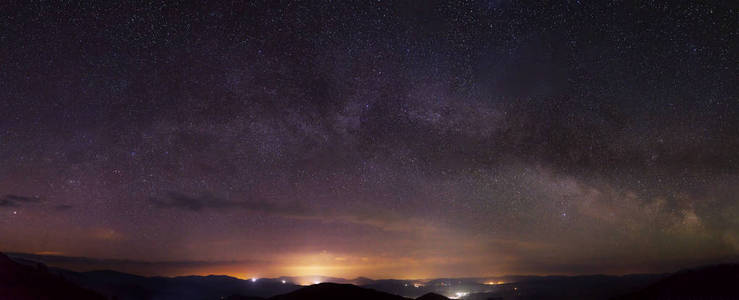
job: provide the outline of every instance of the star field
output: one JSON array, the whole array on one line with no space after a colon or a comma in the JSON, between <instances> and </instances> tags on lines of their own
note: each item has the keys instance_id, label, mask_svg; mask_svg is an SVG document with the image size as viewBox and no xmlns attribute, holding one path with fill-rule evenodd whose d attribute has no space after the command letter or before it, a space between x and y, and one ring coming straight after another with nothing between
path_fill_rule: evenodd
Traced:
<instances>
[{"instance_id":1,"label":"star field","mask_svg":"<svg viewBox=\"0 0 739 300\"><path fill-rule=\"evenodd\" d=\"M289 275L308 275L425 278L436 276L482 276L517 273L556 274L650 272L671 271L687 265L735 260L739 257L739 172L738 14L735 7L718 3L626 3L615 1L576 1L550 5L491 0L435 2L377 1L264 1L194 5L185 1L50 3L34 1L0 4L0 251L35 253L132 262L119 268L142 274L228 274L244 278ZM140 261L164 264L161 268L135 268ZM72 268L93 268L82 258Z\"/></svg>"}]
</instances>

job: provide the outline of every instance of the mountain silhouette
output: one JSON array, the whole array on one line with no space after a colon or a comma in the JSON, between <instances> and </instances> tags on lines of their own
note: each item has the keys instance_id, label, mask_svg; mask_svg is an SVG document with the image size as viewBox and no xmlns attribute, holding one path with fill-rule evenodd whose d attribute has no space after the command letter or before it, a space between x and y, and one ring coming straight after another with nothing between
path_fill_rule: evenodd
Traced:
<instances>
[{"instance_id":1,"label":"mountain silhouette","mask_svg":"<svg viewBox=\"0 0 739 300\"><path fill-rule=\"evenodd\" d=\"M279 280L263 278L256 281L238 279L233 277L220 275L198 276L164 277L146 277L111 271L74 272L65 270L57 269L58 272L81 286L98 291L109 296L114 296L120 300L155 299L159 300L220 299L227 296L232 295L246 299L260 299L297 290L300 286L288 283L283 283ZM245 298L248 296L257 298Z\"/></svg>"},{"instance_id":2,"label":"mountain silhouette","mask_svg":"<svg viewBox=\"0 0 739 300\"><path fill-rule=\"evenodd\" d=\"M450 299L446 297L435 293L428 293L418 298L415 299L417 300L448 300Z\"/></svg>"},{"instance_id":3,"label":"mountain silhouette","mask_svg":"<svg viewBox=\"0 0 739 300\"><path fill-rule=\"evenodd\" d=\"M245 296L239 295L232 295L223 299L224 300L265 300L264 298L256 297Z\"/></svg>"},{"instance_id":4,"label":"mountain silhouette","mask_svg":"<svg viewBox=\"0 0 739 300\"><path fill-rule=\"evenodd\" d=\"M491 292L471 293L463 298L466 300L484 300L495 299L518 300L599 300L610 299L618 295L622 295L637 291L646 287L665 277L665 274L633 274L620 276L606 275L553 276L515 276L515 280L508 283L491 286Z\"/></svg>"},{"instance_id":5,"label":"mountain silhouette","mask_svg":"<svg viewBox=\"0 0 739 300\"><path fill-rule=\"evenodd\" d=\"M739 264L724 264L680 271L661 280L637 292L623 297L614 298L620 300L639 300L646 299L655 300L668 299L672 300L691 299L691 300L712 299L720 300L727 299L739 299Z\"/></svg>"},{"instance_id":6,"label":"mountain silhouette","mask_svg":"<svg viewBox=\"0 0 739 300\"><path fill-rule=\"evenodd\" d=\"M0 299L38 300L47 299L104 299L109 298L121 300L153 299L160 300L207 300L211 299L250 300L372 299L383 300L442 300L449 299L441 295L453 295L461 291L469 294L463 299L472 300L505 299L510 300L566 300L570 299L589 300L692 299L739 299L739 264L711 266L681 271L673 274L637 274L618 276L604 275L556 276L507 276L494 279L507 282L491 285L479 283L491 281L491 278L445 278L426 280L402 280L388 279L376 280L365 278L348 279L320 277L321 280L335 280L340 282L324 283L308 286L300 286L293 283L319 277L295 277L263 278L245 280L223 275L168 277L148 277L107 270L86 272L77 272L50 267L11 253L12 259L0 253Z\"/></svg>"},{"instance_id":7,"label":"mountain silhouette","mask_svg":"<svg viewBox=\"0 0 739 300\"><path fill-rule=\"evenodd\" d=\"M24 300L61 299L96 300L103 300L107 298L92 291L80 287L67 281L61 277L50 274L44 264L38 264L36 268L27 265L23 265L13 261L0 252L0 298L5 299Z\"/></svg>"},{"instance_id":8,"label":"mountain silhouette","mask_svg":"<svg viewBox=\"0 0 739 300\"><path fill-rule=\"evenodd\" d=\"M347 299L360 300L410 300L407 298L391 294L370 289L363 288L349 284L322 283L302 288L290 293L269 298L269 300L343 300Z\"/></svg>"},{"instance_id":9,"label":"mountain silhouette","mask_svg":"<svg viewBox=\"0 0 739 300\"><path fill-rule=\"evenodd\" d=\"M235 295L225 298L225 300L311 300L315 299L330 300L334 299L373 300L412 300L412 299L399 296L370 289L359 287L352 284L322 283L316 285L308 286L287 294L275 296L268 299ZM449 300L451 299L432 292L415 299L418 300Z\"/></svg>"}]
</instances>

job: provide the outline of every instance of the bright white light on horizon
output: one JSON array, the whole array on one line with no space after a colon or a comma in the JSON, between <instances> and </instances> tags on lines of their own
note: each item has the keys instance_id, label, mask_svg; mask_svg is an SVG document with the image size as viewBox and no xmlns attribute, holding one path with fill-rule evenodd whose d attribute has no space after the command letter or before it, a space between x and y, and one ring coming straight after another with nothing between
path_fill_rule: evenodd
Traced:
<instances>
[{"instance_id":1,"label":"bright white light on horizon","mask_svg":"<svg viewBox=\"0 0 739 300\"><path fill-rule=\"evenodd\" d=\"M322 282L320 281L313 281L313 284L319 284Z\"/></svg>"},{"instance_id":2,"label":"bright white light on horizon","mask_svg":"<svg viewBox=\"0 0 739 300\"><path fill-rule=\"evenodd\" d=\"M470 293L466 292L456 292L455 295L457 296L453 297L449 297L452 299L459 299L468 295Z\"/></svg>"},{"instance_id":3,"label":"bright white light on horizon","mask_svg":"<svg viewBox=\"0 0 739 300\"><path fill-rule=\"evenodd\" d=\"M282 284L285 284L286 282L286 280L281 280Z\"/></svg>"},{"instance_id":4,"label":"bright white light on horizon","mask_svg":"<svg viewBox=\"0 0 739 300\"><path fill-rule=\"evenodd\" d=\"M252 282L255 282L259 279L254 277L252 278L251 279Z\"/></svg>"}]
</instances>

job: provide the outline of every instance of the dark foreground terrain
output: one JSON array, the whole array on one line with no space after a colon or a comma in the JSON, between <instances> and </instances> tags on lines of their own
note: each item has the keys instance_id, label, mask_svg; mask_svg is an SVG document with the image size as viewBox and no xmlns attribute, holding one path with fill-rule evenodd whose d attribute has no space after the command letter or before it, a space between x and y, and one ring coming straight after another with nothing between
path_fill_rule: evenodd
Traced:
<instances>
[{"instance_id":1,"label":"dark foreground terrain","mask_svg":"<svg viewBox=\"0 0 739 300\"><path fill-rule=\"evenodd\" d=\"M719 265L680 271L644 289L617 299L622 300L642 300L652 299L656 300L681 299L716 299L718 300L739 299L739 264L734 264L730 265Z\"/></svg>"},{"instance_id":2,"label":"dark foreground terrain","mask_svg":"<svg viewBox=\"0 0 739 300\"><path fill-rule=\"evenodd\" d=\"M681 271L670 275L652 274L617 276L596 275L582 276L519 276L498 278L508 283L492 285L481 284L481 278L455 279L436 279L422 282L406 280L373 280L365 278L350 280L335 278L331 280L342 283L324 283L307 286L292 284L289 277L274 279L244 280L226 276L146 277L111 271L76 272L54 268L48 268L43 264L20 257L10 258L0 253L0 299L82 299L140 299L163 300L175 299L286 300L327 300L340 299L369 300L442 300L455 296L468 300L579 299L628 300L655 299L739 299L739 264L716 265Z\"/></svg>"},{"instance_id":3,"label":"dark foreground terrain","mask_svg":"<svg viewBox=\"0 0 739 300\"><path fill-rule=\"evenodd\" d=\"M90 290L84 289L66 280L62 276L50 274L44 265L39 264L35 267L16 263L4 255L0 253L0 299L28 300L55 299L67 299L92 300L105 299L107 298Z\"/></svg>"}]
</instances>

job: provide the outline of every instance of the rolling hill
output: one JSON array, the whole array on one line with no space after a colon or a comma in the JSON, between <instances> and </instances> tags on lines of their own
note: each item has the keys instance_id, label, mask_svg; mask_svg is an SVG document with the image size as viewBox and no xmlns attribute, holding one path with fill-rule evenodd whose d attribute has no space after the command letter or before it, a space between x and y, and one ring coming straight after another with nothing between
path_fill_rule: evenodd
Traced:
<instances>
[{"instance_id":1,"label":"rolling hill","mask_svg":"<svg viewBox=\"0 0 739 300\"><path fill-rule=\"evenodd\" d=\"M36 268L27 265L23 265L13 261L5 255L0 253L0 295L2 299L27 300L59 299L102 300L106 299L105 297L92 291L80 287L64 279L63 277L49 273L45 265L39 263Z\"/></svg>"}]
</instances>

